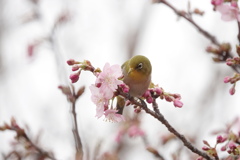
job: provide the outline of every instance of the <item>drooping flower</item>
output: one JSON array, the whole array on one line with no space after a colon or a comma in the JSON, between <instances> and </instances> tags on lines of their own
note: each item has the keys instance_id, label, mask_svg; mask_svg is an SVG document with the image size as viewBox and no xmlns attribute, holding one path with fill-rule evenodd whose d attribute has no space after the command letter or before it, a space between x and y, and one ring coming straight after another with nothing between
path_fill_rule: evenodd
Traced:
<instances>
[{"instance_id":1,"label":"drooping flower","mask_svg":"<svg viewBox=\"0 0 240 160\"><path fill-rule=\"evenodd\" d=\"M118 87L118 85L123 84L123 81L119 80L118 78L122 76L122 74L121 67L118 65L112 65L111 67L109 63L106 63L103 69L103 70L98 76L95 83L97 84L101 83L101 87L100 88L101 92L105 94L105 96L109 98L109 99L112 98L113 94Z\"/></svg>"},{"instance_id":2,"label":"drooping flower","mask_svg":"<svg viewBox=\"0 0 240 160\"><path fill-rule=\"evenodd\" d=\"M238 7L231 6L226 4L220 4L222 5L218 5L216 8L216 10L220 12L221 14L221 19L224 21L229 21L236 20L240 21L240 15Z\"/></svg>"},{"instance_id":3,"label":"drooping flower","mask_svg":"<svg viewBox=\"0 0 240 160\"><path fill-rule=\"evenodd\" d=\"M107 120L114 122L118 122L125 121L124 117L123 116L123 115L115 113L118 111L113 109L109 109L105 111L104 114Z\"/></svg>"}]
</instances>

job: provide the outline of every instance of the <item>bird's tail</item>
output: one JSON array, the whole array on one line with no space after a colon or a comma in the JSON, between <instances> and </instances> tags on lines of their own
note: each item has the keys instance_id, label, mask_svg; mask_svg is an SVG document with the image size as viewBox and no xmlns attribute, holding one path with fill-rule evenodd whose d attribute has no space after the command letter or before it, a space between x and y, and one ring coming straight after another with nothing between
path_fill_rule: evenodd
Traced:
<instances>
[{"instance_id":1,"label":"bird's tail","mask_svg":"<svg viewBox=\"0 0 240 160\"><path fill-rule=\"evenodd\" d=\"M117 103L116 107L118 111L117 113L120 114L124 113L123 112L123 111L125 104L125 98L121 97L122 96L117 96Z\"/></svg>"}]
</instances>

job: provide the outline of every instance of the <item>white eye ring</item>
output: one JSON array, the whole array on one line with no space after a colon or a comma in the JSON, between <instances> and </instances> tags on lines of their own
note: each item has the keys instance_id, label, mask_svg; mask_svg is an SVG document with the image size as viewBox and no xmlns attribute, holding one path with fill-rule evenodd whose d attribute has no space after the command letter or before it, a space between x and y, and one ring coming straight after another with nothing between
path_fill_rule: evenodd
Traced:
<instances>
[{"instance_id":1,"label":"white eye ring","mask_svg":"<svg viewBox=\"0 0 240 160\"><path fill-rule=\"evenodd\" d=\"M143 67L143 63L139 63L137 66L137 69L142 69Z\"/></svg>"}]
</instances>

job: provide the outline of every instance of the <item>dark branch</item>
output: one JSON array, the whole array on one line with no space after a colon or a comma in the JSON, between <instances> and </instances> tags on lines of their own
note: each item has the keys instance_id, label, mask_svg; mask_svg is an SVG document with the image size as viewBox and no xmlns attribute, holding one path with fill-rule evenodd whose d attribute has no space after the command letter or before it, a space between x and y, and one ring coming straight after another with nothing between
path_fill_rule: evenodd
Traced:
<instances>
[{"instance_id":1,"label":"dark branch","mask_svg":"<svg viewBox=\"0 0 240 160\"><path fill-rule=\"evenodd\" d=\"M186 147L193 152L203 157L208 160L214 160L210 156L203 152L199 150L195 147L182 135L169 124L169 123L160 112L158 108L157 103L154 101L153 105L154 111L153 111L148 108L146 103L141 99L139 99L141 102L138 101L129 95L120 91L119 90L119 94L127 99L131 101L132 104L139 106L144 110L145 110L145 112L149 114L158 120L164 125L166 126L168 130L181 140Z\"/></svg>"}]
</instances>

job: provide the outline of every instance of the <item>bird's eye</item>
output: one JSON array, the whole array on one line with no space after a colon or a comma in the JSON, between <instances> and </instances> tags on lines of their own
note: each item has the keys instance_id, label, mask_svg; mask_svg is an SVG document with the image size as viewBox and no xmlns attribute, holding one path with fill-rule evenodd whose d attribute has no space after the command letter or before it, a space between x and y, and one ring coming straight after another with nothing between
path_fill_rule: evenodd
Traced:
<instances>
[{"instance_id":1,"label":"bird's eye","mask_svg":"<svg viewBox=\"0 0 240 160\"><path fill-rule=\"evenodd\" d=\"M139 63L137 66L137 69L142 69L143 67L143 63Z\"/></svg>"}]
</instances>

